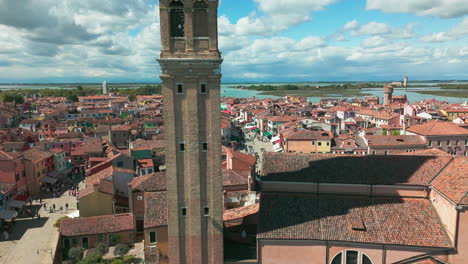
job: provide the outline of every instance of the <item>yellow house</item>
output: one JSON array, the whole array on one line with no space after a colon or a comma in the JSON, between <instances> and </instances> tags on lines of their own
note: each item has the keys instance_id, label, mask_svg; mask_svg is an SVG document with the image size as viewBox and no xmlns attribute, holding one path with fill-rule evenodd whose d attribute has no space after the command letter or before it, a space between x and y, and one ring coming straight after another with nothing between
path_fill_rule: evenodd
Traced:
<instances>
[{"instance_id":1,"label":"yellow house","mask_svg":"<svg viewBox=\"0 0 468 264\"><path fill-rule=\"evenodd\" d=\"M446 116L447 116L448 120L451 121L452 121L460 117L468 115L468 108L462 108L458 109L452 109L440 110L440 112Z\"/></svg>"},{"instance_id":2,"label":"yellow house","mask_svg":"<svg viewBox=\"0 0 468 264\"><path fill-rule=\"evenodd\" d=\"M293 130L282 134L283 142L283 147L285 152L300 153L327 153L331 152L331 142L334 136L328 131L321 131L299 130Z\"/></svg>"},{"instance_id":3,"label":"yellow house","mask_svg":"<svg viewBox=\"0 0 468 264\"><path fill-rule=\"evenodd\" d=\"M331 139L324 139L322 138L317 140L317 152L320 153L330 153L331 151Z\"/></svg>"},{"instance_id":4,"label":"yellow house","mask_svg":"<svg viewBox=\"0 0 468 264\"><path fill-rule=\"evenodd\" d=\"M113 214L113 202L114 186L112 182L107 180L101 180L99 183L88 187L80 191L79 200L79 205L80 217L84 217L106 215Z\"/></svg>"}]
</instances>

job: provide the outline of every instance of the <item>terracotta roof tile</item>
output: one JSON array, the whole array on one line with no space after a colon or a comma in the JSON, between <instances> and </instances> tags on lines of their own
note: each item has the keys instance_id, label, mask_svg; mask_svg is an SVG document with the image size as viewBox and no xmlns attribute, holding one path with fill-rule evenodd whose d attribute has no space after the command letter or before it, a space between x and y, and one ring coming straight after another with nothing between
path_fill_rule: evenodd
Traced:
<instances>
[{"instance_id":1,"label":"terracotta roof tile","mask_svg":"<svg viewBox=\"0 0 468 264\"><path fill-rule=\"evenodd\" d=\"M224 211L223 218L224 221L228 221L246 217L247 216L252 215L258 213L260 205L258 202L257 204L255 204L243 207L236 208Z\"/></svg>"},{"instance_id":2,"label":"terracotta roof tile","mask_svg":"<svg viewBox=\"0 0 468 264\"><path fill-rule=\"evenodd\" d=\"M451 122L447 122L436 120L432 120L426 123L409 127L407 131L417 134L426 136L443 135L468 135L468 130L460 127L455 124Z\"/></svg>"},{"instance_id":3,"label":"terracotta roof tile","mask_svg":"<svg viewBox=\"0 0 468 264\"><path fill-rule=\"evenodd\" d=\"M167 226L167 202L166 191L162 192L145 192L145 211L144 224L144 228L150 228L163 226Z\"/></svg>"},{"instance_id":4,"label":"terracotta roof tile","mask_svg":"<svg viewBox=\"0 0 468 264\"><path fill-rule=\"evenodd\" d=\"M468 205L468 157L457 157L442 171L432 183L435 188L446 196L455 203L459 205Z\"/></svg>"},{"instance_id":5,"label":"terracotta roof tile","mask_svg":"<svg viewBox=\"0 0 468 264\"><path fill-rule=\"evenodd\" d=\"M286 153L263 153L262 181L271 181L307 182L328 183L367 184L397 184L418 185L427 186L435 177L450 161L452 157L412 156L399 155L389 156L382 156L376 155L366 156L327 154L308 154Z\"/></svg>"},{"instance_id":6,"label":"terracotta roof tile","mask_svg":"<svg viewBox=\"0 0 468 264\"><path fill-rule=\"evenodd\" d=\"M162 191L166 190L166 177L165 172L157 172L159 173L148 174L143 176L135 177L133 179L129 184L132 190L139 190L143 192L149 192Z\"/></svg>"},{"instance_id":7,"label":"terracotta roof tile","mask_svg":"<svg viewBox=\"0 0 468 264\"><path fill-rule=\"evenodd\" d=\"M381 135L376 135L372 136L365 136L368 141L369 146L389 146L410 145L424 145L426 144L424 139L420 136L416 135L402 135L398 136L388 135L387 136Z\"/></svg>"},{"instance_id":8,"label":"terracotta roof tile","mask_svg":"<svg viewBox=\"0 0 468 264\"><path fill-rule=\"evenodd\" d=\"M244 185L248 184L248 178L249 172L247 171L240 171L227 169L223 169L222 171L223 179L223 186L236 185Z\"/></svg>"},{"instance_id":9,"label":"terracotta roof tile","mask_svg":"<svg viewBox=\"0 0 468 264\"><path fill-rule=\"evenodd\" d=\"M132 230L134 229L134 218L133 214L127 214L105 215L101 216L83 217L71 219L64 219L60 226L60 233L64 236L70 237L74 236L78 236L94 234L100 234L113 233L121 231Z\"/></svg>"},{"instance_id":10,"label":"terracotta roof tile","mask_svg":"<svg viewBox=\"0 0 468 264\"><path fill-rule=\"evenodd\" d=\"M262 194L259 216L259 230L257 238L262 239L292 239L340 241L379 244L429 247L451 248L452 246L448 238L435 210L427 199L373 198L322 196ZM362 219L363 223L360 229L354 229L350 220L354 215Z\"/></svg>"}]
</instances>

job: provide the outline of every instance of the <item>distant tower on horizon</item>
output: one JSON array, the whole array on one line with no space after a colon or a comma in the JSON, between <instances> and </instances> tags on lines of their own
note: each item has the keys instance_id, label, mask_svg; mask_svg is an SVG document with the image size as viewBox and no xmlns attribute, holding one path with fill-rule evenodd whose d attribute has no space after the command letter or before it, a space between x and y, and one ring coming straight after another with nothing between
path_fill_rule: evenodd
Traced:
<instances>
[{"instance_id":1,"label":"distant tower on horizon","mask_svg":"<svg viewBox=\"0 0 468 264\"><path fill-rule=\"evenodd\" d=\"M385 85L384 88L384 106L386 106L392 103L393 92L394 88L392 85Z\"/></svg>"},{"instance_id":2,"label":"distant tower on horizon","mask_svg":"<svg viewBox=\"0 0 468 264\"><path fill-rule=\"evenodd\" d=\"M165 142L168 227L168 258L170 264L223 264L223 183L221 163L221 138L220 134L221 114L220 107L221 55L218 49L218 35L217 20L219 0L160 0L161 53L159 61L161 72L160 76L164 101Z\"/></svg>"},{"instance_id":3,"label":"distant tower on horizon","mask_svg":"<svg viewBox=\"0 0 468 264\"><path fill-rule=\"evenodd\" d=\"M107 91L107 82L105 81L103 81L102 86L102 92L105 96L108 92Z\"/></svg>"},{"instance_id":4,"label":"distant tower on horizon","mask_svg":"<svg viewBox=\"0 0 468 264\"><path fill-rule=\"evenodd\" d=\"M405 76L404 79L403 86L406 87L407 87L408 83L408 76Z\"/></svg>"}]
</instances>

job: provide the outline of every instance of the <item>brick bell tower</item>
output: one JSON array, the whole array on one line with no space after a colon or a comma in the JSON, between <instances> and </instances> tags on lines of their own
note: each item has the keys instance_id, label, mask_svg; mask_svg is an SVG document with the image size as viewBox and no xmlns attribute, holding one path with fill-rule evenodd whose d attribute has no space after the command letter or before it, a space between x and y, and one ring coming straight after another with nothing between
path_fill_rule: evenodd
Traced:
<instances>
[{"instance_id":1,"label":"brick bell tower","mask_svg":"<svg viewBox=\"0 0 468 264\"><path fill-rule=\"evenodd\" d=\"M161 52L159 61L163 91L165 126L168 223L169 261L172 264L188 263L195 264L223 264L223 207L221 161L220 110L221 55L218 49L217 12L219 0L160 0Z\"/></svg>"}]
</instances>

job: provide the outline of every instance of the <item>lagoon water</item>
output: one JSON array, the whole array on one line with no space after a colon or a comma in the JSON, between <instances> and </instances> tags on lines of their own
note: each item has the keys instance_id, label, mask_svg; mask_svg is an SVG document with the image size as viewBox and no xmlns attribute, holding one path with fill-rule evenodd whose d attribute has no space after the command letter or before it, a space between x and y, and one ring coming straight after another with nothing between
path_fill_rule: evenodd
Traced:
<instances>
[{"instance_id":1,"label":"lagoon water","mask_svg":"<svg viewBox=\"0 0 468 264\"><path fill-rule=\"evenodd\" d=\"M402 95L406 94L410 102L421 101L425 99L435 99L441 101L447 101L451 103L462 103L468 100L468 89L463 97L455 97L437 96L421 94L417 93L418 90L431 91L436 91L440 89L437 87L422 87L412 86L407 88L395 88L394 95ZM260 91L240 89L235 87L254 85L254 83L245 83L243 84L222 84L221 88L222 90L221 96L229 97L250 98L255 96L257 98L278 98L274 96L262 95ZM41 85L19 84L0 84L0 90L31 89L57 89L74 87L73 85L61 84L62 85L48 84ZM362 92L383 98L383 89L379 88L364 88ZM342 83L290 83L293 84L300 85L323 86L337 84L344 84ZM308 101L317 102L322 98L316 97L308 97ZM416 83L422 85L435 85L445 83L443 82L434 83L428 82L426 83ZM328 97L340 98L344 98L339 94ZM270 85L279 85L283 83L264 83ZM468 84L468 82L457 82L457 84ZM445 82L448 84L454 84L454 82ZM255 85L259 85L262 83L255 83ZM112 88L112 83L108 85ZM444 91L450 91L449 89Z\"/></svg>"},{"instance_id":2,"label":"lagoon water","mask_svg":"<svg viewBox=\"0 0 468 264\"><path fill-rule=\"evenodd\" d=\"M451 103L463 103L468 101L468 89L463 97L459 98L455 97L437 96L417 93L418 90L431 91L437 91L441 89L437 87L416 87L411 86L406 88L395 88L394 95L407 95L409 102L415 102L430 99L435 99L441 101L447 101ZM276 98L278 97L267 95L262 95L260 91L240 89L235 87L237 87L241 84L222 84L222 96L229 97L234 97L247 98L255 96L257 98ZM369 94L383 98L383 88L365 88L361 90L364 93ZM332 83L306 83L313 86L319 86L332 85ZM308 97L308 100L314 102L319 102L320 97ZM344 98L339 94L335 94L337 95L327 97L334 98ZM436 85L436 83L421 83L421 85ZM247 86L250 84L242 84L241 85ZM444 91L450 91L452 90L444 89Z\"/></svg>"}]
</instances>

